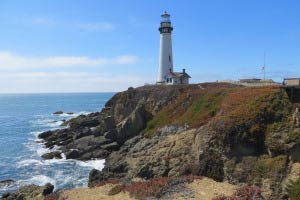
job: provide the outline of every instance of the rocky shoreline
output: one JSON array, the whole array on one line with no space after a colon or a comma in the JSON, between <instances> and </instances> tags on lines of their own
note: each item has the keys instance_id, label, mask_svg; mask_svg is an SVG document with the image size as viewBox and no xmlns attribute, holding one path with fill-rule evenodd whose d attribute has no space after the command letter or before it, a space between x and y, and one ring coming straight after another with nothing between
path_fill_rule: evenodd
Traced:
<instances>
[{"instance_id":1,"label":"rocky shoreline","mask_svg":"<svg viewBox=\"0 0 300 200\"><path fill-rule=\"evenodd\" d=\"M118 93L108 101L102 111L80 116L65 122L68 128L40 133L39 138L43 140L46 147L51 149L58 145L58 150L41 156L45 159L60 158L62 153L69 159L87 160L94 159L106 159L105 167L102 171L92 170L89 176L89 186L93 187L112 179L116 179L128 182L136 178L148 180L161 177L179 177L188 175L205 176L221 182L225 181L237 185L256 185L266 192L265 199L285 199L287 195L286 186L290 180L296 180L300 175L300 171L296 166L300 160L298 153L300 138L300 129L294 125L293 111L298 104L290 101L285 91L277 87L267 87L249 88L219 83L207 83L205 84L174 86L146 86L134 89L130 88L126 91Z\"/></svg>"}]
</instances>

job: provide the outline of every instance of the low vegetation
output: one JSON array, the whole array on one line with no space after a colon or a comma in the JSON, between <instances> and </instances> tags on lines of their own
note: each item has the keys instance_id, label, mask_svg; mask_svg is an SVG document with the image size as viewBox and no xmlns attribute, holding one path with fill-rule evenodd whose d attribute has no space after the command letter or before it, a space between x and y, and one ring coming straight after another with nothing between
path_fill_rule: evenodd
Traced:
<instances>
[{"instance_id":1,"label":"low vegetation","mask_svg":"<svg viewBox=\"0 0 300 200\"><path fill-rule=\"evenodd\" d=\"M260 188L255 186L244 186L239 188L238 188L235 193L231 196L226 196L224 195L218 196L212 199L213 200L264 200L264 197L262 196L262 192Z\"/></svg>"},{"instance_id":2,"label":"low vegetation","mask_svg":"<svg viewBox=\"0 0 300 200\"><path fill-rule=\"evenodd\" d=\"M166 191L167 193L167 189L175 185L187 183L189 183L195 180L196 179L201 179L201 177L197 176L185 176L183 177L164 177L156 178L145 181L132 182L127 184L119 184L113 187L109 192L110 195L115 195L123 191L124 192L129 192L130 196L131 196L137 199L144 199L154 197L154 198L158 198L165 194Z\"/></svg>"},{"instance_id":3,"label":"low vegetation","mask_svg":"<svg viewBox=\"0 0 300 200\"><path fill-rule=\"evenodd\" d=\"M293 181L293 180L290 181L287 186L286 189L288 193L288 195L290 199L291 200L299 200L300 198L300 178L297 178L299 179Z\"/></svg>"},{"instance_id":4,"label":"low vegetation","mask_svg":"<svg viewBox=\"0 0 300 200\"><path fill-rule=\"evenodd\" d=\"M149 134L155 133L156 129L162 127L166 125L175 124L182 126L187 125L192 128L198 127L207 123L220 111L222 102L223 100L232 89L228 86L220 85L220 86L207 89L188 89L188 91L181 93L177 99L157 113L154 118L147 123L147 126L144 132Z\"/></svg>"}]
</instances>

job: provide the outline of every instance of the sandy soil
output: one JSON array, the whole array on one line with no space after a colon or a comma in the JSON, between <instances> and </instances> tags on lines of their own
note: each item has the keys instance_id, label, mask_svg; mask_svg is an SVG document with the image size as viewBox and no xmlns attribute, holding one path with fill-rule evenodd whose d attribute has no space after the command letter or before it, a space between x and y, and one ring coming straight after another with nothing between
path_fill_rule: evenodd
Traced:
<instances>
[{"instance_id":1,"label":"sandy soil","mask_svg":"<svg viewBox=\"0 0 300 200\"><path fill-rule=\"evenodd\" d=\"M163 196L162 200L174 200L172 199L181 200L210 200L215 197L223 194L227 196L228 194L228 196L232 195L235 191L237 187L237 186L229 184L230 183L220 183L208 178L202 178L204 179L195 180L191 183L190 184L186 184L183 190L182 189L179 193L174 192L174 193Z\"/></svg>"},{"instance_id":2,"label":"sandy soil","mask_svg":"<svg viewBox=\"0 0 300 200\"><path fill-rule=\"evenodd\" d=\"M110 184L106 184L106 185L100 187L90 188L82 188L64 191L61 196L60 199L61 200L133 200L133 198L130 198L129 194L127 193L122 192L116 195L111 196L109 195L108 194L109 190L115 185Z\"/></svg>"},{"instance_id":3,"label":"sandy soil","mask_svg":"<svg viewBox=\"0 0 300 200\"><path fill-rule=\"evenodd\" d=\"M174 191L173 193L163 197L164 200L168 199L185 200L193 199L198 200L211 200L212 198L222 194L228 195L232 195L237 187L228 183L224 183L216 182L214 180L207 178L196 180L191 183L186 185L184 190L180 191ZM108 194L109 190L114 186L112 184L108 184L103 186L94 188L83 188L64 191L61 196L60 200L132 200L135 198L131 198L128 193L122 192L116 195L110 196Z\"/></svg>"}]
</instances>

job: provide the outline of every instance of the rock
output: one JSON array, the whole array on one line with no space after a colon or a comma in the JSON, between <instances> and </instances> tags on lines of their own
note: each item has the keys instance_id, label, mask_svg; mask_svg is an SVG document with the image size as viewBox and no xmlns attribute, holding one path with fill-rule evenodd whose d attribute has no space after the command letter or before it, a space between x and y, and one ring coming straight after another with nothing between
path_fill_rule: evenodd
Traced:
<instances>
[{"instance_id":1,"label":"rock","mask_svg":"<svg viewBox=\"0 0 300 200\"><path fill-rule=\"evenodd\" d=\"M117 139L117 134L118 134L116 129L113 129L109 131L105 133L104 132L104 137L113 141L116 141Z\"/></svg>"},{"instance_id":2,"label":"rock","mask_svg":"<svg viewBox=\"0 0 300 200\"><path fill-rule=\"evenodd\" d=\"M86 127L84 128L78 133L76 133L75 137L74 135L75 139L74 137L75 140L83 137L91 135L91 133L90 128Z\"/></svg>"},{"instance_id":3,"label":"rock","mask_svg":"<svg viewBox=\"0 0 300 200\"><path fill-rule=\"evenodd\" d=\"M106 130L101 123L100 125L99 125L95 127L91 128L91 134L95 136L95 137L102 136L103 136Z\"/></svg>"},{"instance_id":4,"label":"rock","mask_svg":"<svg viewBox=\"0 0 300 200\"><path fill-rule=\"evenodd\" d=\"M46 185L42 186L32 185L28 185L21 188L15 192L13 193L11 193L6 197L3 199L10 200L27 200L31 199L38 200L44 200L44 196L52 193L54 188L54 187L52 184L48 183Z\"/></svg>"},{"instance_id":5,"label":"rock","mask_svg":"<svg viewBox=\"0 0 300 200\"><path fill-rule=\"evenodd\" d=\"M47 131L45 132L44 132L38 135L38 138L43 139L45 139L53 135L53 132L51 131Z\"/></svg>"},{"instance_id":6,"label":"rock","mask_svg":"<svg viewBox=\"0 0 300 200\"><path fill-rule=\"evenodd\" d=\"M300 145L299 143L295 143L292 145L291 146L289 150L289 154L291 158L292 161L295 162L300 162Z\"/></svg>"},{"instance_id":7,"label":"rock","mask_svg":"<svg viewBox=\"0 0 300 200\"><path fill-rule=\"evenodd\" d=\"M68 115L73 115L75 113L73 112L67 112Z\"/></svg>"},{"instance_id":8,"label":"rock","mask_svg":"<svg viewBox=\"0 0 300 200\"><path fill-rule=\"evenodd\" d=\"M111 116L107 116L109 117L105 117L103 120L104 125L106 130L109 130L115 128L116 126L114 118Z\"/></svg>"},{"instance_id":9,"label":"rock","mask_svg":"<svg viewBox=\"0 0 300 200\"><path fill-rule=\"evenodd\" d=\"M209 152L204 152L204 153L200 155L199 162L199 169L198 173L199 175L208 177L213 179L217 181L222 181L224 178L224 174L223 167L224 169L224 164L219 154L215 152L211 151Z\"/></svg>"},{"instance_id":10,"label":"rock","mask_svg":"<svg viewBox=\"0 0 300 200\"><path fill-rule=\"evenodd\" d=\"M117 142L115 142L108 144L100 146L104 149L110 151L117 151L119 148L119 146Z\"/></svg>"},{"instance_id":11,"label":"rock","mask_svg":"<svg viewBox=\"0 0 300 200\"><path fill-rule=\"evenodd\" d=\"M145 109L145 106L143 105L139 105L123 122L119 124L117 137L117 141L119 144L123 144L126 140L131 138L139 134L140 131L145 128L147 120L148 115Z\"/></svg>"},{"instance_id":12,"label":"rock","mask_svg":"<svg viewBox=\"0 0 300 200\"><path fill-rule=\"evenodd\" d=\"M54 186L52 184L48 183L44 186L43 191L43 195L45 196L52 193L54 189Z\"/></svg>"},{"instance_id":13,"label":"rock","mask_svg":"<svg viewBox=\"0 0 300 200\"><path fill-rule=\"evenodd\" d=\"M7 187L12 185L15 184L15 181L10 179L6 179L8 180L4 180L0 181L0 188Z\"/></svg>"},{"instance_id":14,"label":"rock","mask_svg":"<svg viewBox=\"0 0 300 200\"><path fill-rule=\"evenodd\" d=\"M48 153L42 155L42 158L45 159L62 159L61 152L57 151L52 152Z\"/></svg>"},{"instance_id":15,"label":"rock","mask_svg":"<svg viewBox=\"0 0 300 200\"><path fill-rule=\"evenodd\" d=\"M77 150L70 150L70 151L66 153L66 159L75 159L79 157L80 156L80 152Z\"/></svg>"},{"instance_id":16,"label":"rock","mask_svg":"<svg viewBox=\"0 0 300 200\"><path fill-rule=\"evenodd\" d=\"M151 165L146 165L142 167L140 167L142 168L138 171L137 176L142 178L147 179L153 178L154 174L153 176L153 172L150 166Z\"/></svg>"},{"instance_id":17,"label":"rock","mask_svg":"<svg viewBox=\"0 0 300 200\"><path fill-rule=\"evenodd\" d=\"M56 115L60 115L64 113L63 111L57 111L52 114Z\"/></svg>"},{"instance_id":18,"label":"rock","mask_svg":"<svg viewBox=\"0 0 300 200\"><path fill-rule=\"evenodd\" d=\"M4 193L3 192L2 197L3 199L8 198L10 195L10 193L8 192Z\"/></svg>"}]
</instances>

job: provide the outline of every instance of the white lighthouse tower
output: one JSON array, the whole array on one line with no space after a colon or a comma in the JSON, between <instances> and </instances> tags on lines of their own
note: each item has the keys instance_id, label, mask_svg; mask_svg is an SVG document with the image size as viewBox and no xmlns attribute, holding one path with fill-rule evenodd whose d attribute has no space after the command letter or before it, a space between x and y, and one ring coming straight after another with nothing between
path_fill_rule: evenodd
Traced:
<instances>
[{"instance_id":1,"label":"white lighthouse tower","mask_svg":"<svg viewBox=\"0 0 300 200\"><path fill-rule=\"evenodd\" d=\"M173 69L173 65L172 44L172 39L171 34L173 30L170 19L170 15L166 12L160 17L162 17L159 29L160 33L160 42L159 63L157 83L157 84L166 85L188 84L189 84L189 80L191 77L187 74L185 69L182 69L182 72L174 72Z\"/></svg>"},{"instance_id":2,"label":"white lighthouse tower","mask_svg":"<svg viewBox=\"0 0 300 200\"><path fill-rule=\"evenodd\" d=\"M162 17L159 29L160 33L160 44L159 63L158 76L157 80L157 84L163 84L167 82L167 77L170 71L173 71L173 65L172 44L172 39L171 34L173 30L170 19L170 15L166 12L160 17Z\"/></svg>"}]
</instances>

